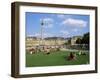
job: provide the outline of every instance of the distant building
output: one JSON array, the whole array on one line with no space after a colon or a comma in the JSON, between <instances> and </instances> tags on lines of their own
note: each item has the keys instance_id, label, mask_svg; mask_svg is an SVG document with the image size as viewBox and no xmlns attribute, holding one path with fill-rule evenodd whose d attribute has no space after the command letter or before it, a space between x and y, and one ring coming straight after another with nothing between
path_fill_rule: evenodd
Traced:
<instances>
[{"instance_id":1,"label":"distant building","mask_svg":"<svg viewBox=\"0 0 100 80\"><path fill-rule=\"evenodd\" d=\"M75 45L76 44L76 40L79 38L82 38L82 36L73 36L75 37L67 38L56 37L52 37L44 38L42 41L40 38L34 37L26 37L26 46L27 48L36 46L43 45L49 46L52 45L57 46L61 46L65 44L66 43L68 43L69 38L71 42L71 45Z\"/></svg>"},{"instance_id":2,"label":"distant building","mask_svg":"<svg viewBox=\"0 0 100 80\"><path fill-rule=\"evenodd\" d=\"M26 46L27 47L31 47L39 45L39 39L36 37L26 37L26 42L25 40Z\"/></svg>"},{"instance_id":3,"label":"distant building","mask_svg":"<svg viewBox=\"0 0 100 80\"><path fill-rule=\"evenodd\" d=\"M42 41L40 38L34 37L26 37L26 47L31 47L41 45L49 45L47 46L52 45L62 45L69 40L59 37L52 37L44 38Z\"/></svg>"},{"instance_id":4,"label":"distant building","mask_svg":"<svg viewBox=\"0 0 100 80\"><path fill-rule=\"evenodd\" d=\"M35 37L31 37L33 36L29 37L26 37L27 42L28 41L33 40L37 40L39 38Z\"/></svg>"}]
</instances>

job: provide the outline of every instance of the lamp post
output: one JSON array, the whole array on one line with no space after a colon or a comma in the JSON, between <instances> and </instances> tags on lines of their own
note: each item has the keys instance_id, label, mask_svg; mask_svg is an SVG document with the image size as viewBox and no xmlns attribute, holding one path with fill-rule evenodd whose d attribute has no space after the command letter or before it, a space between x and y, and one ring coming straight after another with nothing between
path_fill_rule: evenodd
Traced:
<instances>
[{"instance_id":1,"label":"lamp post","mask_svg":"<svg viewBox=\"0 0 100 80\"><path fill-rule=\"evenodd\" d=\"M40 25L41 25L41 28L40 33L41 31L40 36L41 36L40 39L40 45L43 45L43 29L44 23L42 18Z\"/></svg>"}]
</instances>

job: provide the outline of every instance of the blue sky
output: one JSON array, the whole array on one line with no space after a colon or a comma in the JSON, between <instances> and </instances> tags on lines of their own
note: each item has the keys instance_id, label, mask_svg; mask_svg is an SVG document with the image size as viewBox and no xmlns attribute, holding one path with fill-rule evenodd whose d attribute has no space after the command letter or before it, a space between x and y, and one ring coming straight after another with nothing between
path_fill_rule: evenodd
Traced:
<instances>
[{"instance_id":1,"label":"blue sky","mask_svg":"<svg viewBox=\"0 0 100 80\"><path fill-rule=\"evenodd\" d=\"M78 36L82 35L87 32L89 32L89 25L90 27L89 22L89 15L83 15L67 14L59 14L43 13L38 13L26 12L25 17L26 15L26 36L33 36L40 37L40 35L41 31L40 33L41 27L42 27L43 31L43 36L46 37L65 37L65 38L74 36ZM44 24L45 25L41 26L41 25L41 20Z\"/></svg>"}]
</instances>

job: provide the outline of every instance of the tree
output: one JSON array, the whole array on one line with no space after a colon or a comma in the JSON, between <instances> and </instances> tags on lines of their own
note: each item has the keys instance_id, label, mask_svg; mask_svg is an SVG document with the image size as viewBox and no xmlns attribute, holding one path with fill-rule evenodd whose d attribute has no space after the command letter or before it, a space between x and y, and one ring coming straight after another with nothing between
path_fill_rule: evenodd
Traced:
<instances>
[{"instance_id":1,"label":"tree","mask_svg":"<svg viewBox=\"0 0 100 80\"><path fill-rule=\"evenodd\" d=\"M89 44L89 32L85 34L84 35L82 39L82 44Z\"/></svg>"},{"instance_id":2,"label":"tree","mask_svg":"<svg viewBox=\"0 0 100 80\"><path fill-rule=\"evenodd\" d=\"M65 42L64 45L68 45L68 42Z\"/></svg>"},{"instance_id":3,"label":"tree","mask_svg":"<svg viewBox=\"0 0 100 80\"><path fill-rule=\"evenodd\" d=\"M71 39L68 39L68 41L63 44L65 45L71 45Z\"/></svg>"},{"instance_id":4,"label":"tree","mask_svg":"<svg viewBox=\"0 0 100 80\"><path fill-rule=\"evenodd\" d=\"M71 45L71 39L69 39L68 42L69 45Z\"/></svg>"},{"instance_id":5,"label":"tree","mask_svg":"<svg viewBox=\"0 0 100 80\"><path fill-rule=\"evenodd\" d=\"M82 39L78 38L76 41L76 44L81 44L82 43Z\"/></svg>"}]
</instances>

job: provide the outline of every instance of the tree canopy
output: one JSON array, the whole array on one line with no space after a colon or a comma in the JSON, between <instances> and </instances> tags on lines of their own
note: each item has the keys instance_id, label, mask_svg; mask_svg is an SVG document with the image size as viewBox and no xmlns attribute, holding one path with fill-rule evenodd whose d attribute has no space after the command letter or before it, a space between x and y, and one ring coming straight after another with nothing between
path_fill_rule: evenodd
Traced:
<instances>
[{"instance_id":1,"label":"tree canopy","mask_svg":"<svg viewBox=\"0 0 100 80\"><path fill-rule=\"evenodd\" d=\"M78 44L89 44L89 32L87 33L85 33L82 38L83 39L79 38L76 40L77 45Z\"/></svg>"}]
</instances>

